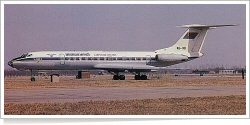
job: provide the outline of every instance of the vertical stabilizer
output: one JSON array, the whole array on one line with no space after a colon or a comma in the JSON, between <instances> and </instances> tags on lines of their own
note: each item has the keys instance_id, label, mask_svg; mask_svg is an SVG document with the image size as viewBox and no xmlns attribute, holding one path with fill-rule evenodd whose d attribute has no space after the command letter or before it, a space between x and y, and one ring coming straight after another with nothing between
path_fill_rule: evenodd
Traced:
<instances>
[{"instance_id":1,"label":"vertical stabilizer","mask_svg":"<svg viewBox=\"0 0 250 125\"><path fill-rule=\"evenodd\" d=\"M168 48L165 48L154 51L157 53L168 54L178 54L185 55L189 57L201 57L203 54L201 52L208 30L211 29L218 27L231 26L237 26L235 25L211 25L209 26L205 25L194 24L190 25L187 25L179 26L183 28L188 28L187 30L177 42L172 46Z\"/></svg>"}]
</instances>

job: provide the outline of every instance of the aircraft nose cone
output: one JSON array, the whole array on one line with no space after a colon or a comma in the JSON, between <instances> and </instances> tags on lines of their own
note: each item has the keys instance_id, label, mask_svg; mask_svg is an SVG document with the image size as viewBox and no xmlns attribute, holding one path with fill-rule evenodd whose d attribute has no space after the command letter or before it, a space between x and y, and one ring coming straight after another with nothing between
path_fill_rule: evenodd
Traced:
<instances>
[{"instance_id":1,"label":"aircraft nose cone","mask_svg":"<svg viewBox=\"0 0 250 125\"><path fill-rule=\"evenodd\" d=\"M13 61L12 60L8 62L8 65L12 67L13 67Z\"/></svg>"}]
</instances>

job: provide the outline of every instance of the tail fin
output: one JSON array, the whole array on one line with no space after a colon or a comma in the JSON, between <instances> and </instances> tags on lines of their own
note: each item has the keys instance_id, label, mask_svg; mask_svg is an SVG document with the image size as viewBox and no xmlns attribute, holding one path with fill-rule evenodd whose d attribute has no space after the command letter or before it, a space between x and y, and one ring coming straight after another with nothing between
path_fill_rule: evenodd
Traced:
<instances>
[{"instance_id":1,"label":"tail fin","mask_svg":"<svg viewBox=\"0 0 250 125\"><path fill-rule=\"evenodd\" d=\"M154 51L157 53L170 54L180 54L185 55L189 57L201 57L203 54L201 52L205 39L207 33L209 29L213 29L218 27L231 26L237 26L235 25L209 25L211 26L206 25L192 24L193 25L188 25L178 26L184 28L188 28L188 29L176 43L172 46L168 48L165 48Z\"/></svg>"}]
</instances>

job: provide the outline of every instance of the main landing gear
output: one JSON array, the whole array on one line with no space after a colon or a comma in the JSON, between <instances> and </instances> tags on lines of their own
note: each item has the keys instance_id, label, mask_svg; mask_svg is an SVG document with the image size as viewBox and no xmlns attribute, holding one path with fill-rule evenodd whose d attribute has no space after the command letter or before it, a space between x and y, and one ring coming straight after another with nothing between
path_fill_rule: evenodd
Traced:
<instances>
[{"instance_id":1,"label":"main landing gear","mask_svg":"<svg viewBox=\"0 0 250 125\"><path fill-rule=\"evenodd\" d=\"M111 72L109 73L113 74L113 80L125 80L125 75L119 75L119 72ZM147 80L147 75L140 75L140 73L133 73L135 74L134 79L137 80Z\"/></svg>"},{"instance_id":2,"label":"main landing gear","mask_svg":"<svg viewBox=\"0 0 250 125\"><path fill-rule=\"evenodd\" d=\"M113 80L125 80L125 75L113 75Z\"/></svg>"},{"instance_id":3,"label":"main landing gear","mask_svg":"<svg viewBox=\"0 0 250 125\"><path fill-rule=\"evenodd\" d=\"M135 80L147 80L147 76L145 75L135 75L134 79L135 77Z\"/></svg>"}]
</instances>

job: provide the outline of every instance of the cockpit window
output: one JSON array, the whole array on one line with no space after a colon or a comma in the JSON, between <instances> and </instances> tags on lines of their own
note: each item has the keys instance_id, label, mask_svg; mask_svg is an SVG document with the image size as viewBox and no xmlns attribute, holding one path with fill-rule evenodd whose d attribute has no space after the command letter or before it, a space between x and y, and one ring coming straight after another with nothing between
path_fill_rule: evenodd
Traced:
<instances>
[{"instance_id":1,"label":"cockpit window","mask_svg":"<svg viewBox=\"0 0 250 125\"><path fill-rule=\"evenodd\" d=\"M28 54L29 53L26 53L22 55L21 58L25 58Z\"/></svg>"},{"instance_id":2,"label":"cockpit window","mask_svg":"<svg viewBox=\"0 0 250 125\"><path fill-rule=\"evenodd\" d=\"M29 57L33 55L32 54L29 54L25 57Z\"/></svg>"},{"instance_id":3,"label":"cockpit window","mask_svg":"<svg viewBox=\"0 0 250 125\"><path fill-rule=\"evenodd\" d=\"M28 53L26 53L21 56L14 59L12 60L15 60L27 57ZM31 56L31 55L30 54L30 56Z\"/></svg>"}]
</instances>

